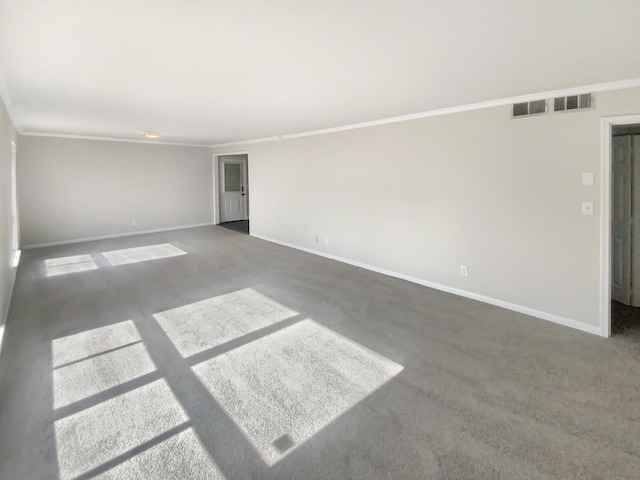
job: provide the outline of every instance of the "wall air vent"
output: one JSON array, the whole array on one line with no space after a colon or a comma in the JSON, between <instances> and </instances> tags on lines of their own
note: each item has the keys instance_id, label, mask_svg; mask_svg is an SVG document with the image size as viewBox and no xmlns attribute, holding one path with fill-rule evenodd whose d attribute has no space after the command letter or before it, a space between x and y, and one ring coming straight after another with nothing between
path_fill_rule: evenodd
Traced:
<instances>
[{"instance_id":1,"label":"wall air vent","mask_svg":"<svg viewBox=\"0 0 640 480\"><path fill-rule=\"evenodd\" d=\"M527 116L543 114L547 112L547 108L546 100L535 100L537 101L525 102L521 103L513 104L512 115L515 118Z\"/></svg>"},{"instance_id":2,"label":"wall air vent","mask_svg":"<svg viewBox=\"0 0 640 480\"><path fill-rule=\"evenodd\" d=\"M588 94L573 95L562 97L556 97L553 101L553 112L573 111L593 108L594 104L593 99L593 94L587 93Z\"/></svg>"}]
</instances>

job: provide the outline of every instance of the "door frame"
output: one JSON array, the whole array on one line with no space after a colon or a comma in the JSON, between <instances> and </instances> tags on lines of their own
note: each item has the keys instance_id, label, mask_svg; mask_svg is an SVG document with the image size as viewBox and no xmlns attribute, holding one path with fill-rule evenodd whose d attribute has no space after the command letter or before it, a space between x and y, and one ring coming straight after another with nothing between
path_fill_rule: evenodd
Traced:
<instances>
[{"instance_id":1,"label":"door frame","mask_svg":"<svg viewBox=\"0 0 640 480\"><path fill-rule=\"evenodd\" d=\"M17 144L13 139L11 142L11 222L11 267L14 268L18 266L21 254L19 206L17 187Z\"/></svg>"},{"instance_id":2,"label":"door frame","mask_svg":"<svg viewBox=\"0 0 640 480\"><path fill-rule=\"evenodd\" d=\"M250 176L249 165L249 151L232 151L234 152L216 153L213 156L213 183L212 194L213 216L213 224L217 225L220 224L220 209L221 205L220 198L220 157L242 155L246 156L245 181L246 189L245 193L246 213L247 218L250 218L250 209L249 180Z\"/></svg>"},{"instance_id":3,"label":"door frame","mask_svg":"<svg viewBox=\"0 0 640 480\"><path fill-rule=\"evenodd\" d=\"M600 263L600 334L604 337L610 337L611 333L611 230L612 204L611 196L612 184L612 130L614 126L621 125L640 124L640 114L612 116L601 118L601 194L602 204L601 225L600 244L601 248Z\"/></svg>"}]
</instances>

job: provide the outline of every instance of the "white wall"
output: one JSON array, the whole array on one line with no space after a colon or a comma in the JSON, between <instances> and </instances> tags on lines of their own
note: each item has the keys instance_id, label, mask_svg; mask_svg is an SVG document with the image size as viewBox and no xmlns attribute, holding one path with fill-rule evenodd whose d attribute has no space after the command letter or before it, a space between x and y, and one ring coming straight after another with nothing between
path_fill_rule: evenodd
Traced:
<instances>
[{"instance_id":1,"label":"white wall","mask_svg":"<svg viewBox=\"0 0 640 480\"><path fill-rule=\"evenodd\" d=\"M25 246L158 229L212 223L212 159L210 150L203 148L27 136L21 136L18 154L18 181L21 239Z\"/></svg>"},{"instance_id":2,"label":"white wall","mask_svg":"<svg viewBox=\"0 0 640 480\"><path fill-rule=\"evenodd\" d=\"M1 99L0 100L0 342L2 335L2 326L6 320L11 293L15 279L15 270L12 266L12 193L11 170L11 142L17 139L16 131Z\"/></svg>"},{"instance_id":3,"label":"white wall","mask_svg":"<svg viewBox=\"0 0 640 480\"><path fill-rule=\"evenodd\" d=\"M599 305L600 220L600 118L605 115L640 113L640 88L597 93L595 110L510 119L510 107L498 107L310 137L230 147L249 151L252 233L412 277L534 310L537 314L597 332ZM595 201L595 216L581 216L581 201ZM589 188L582 185L582 172L595 172L595 185ZM459 276L460 264L469 266L469 277Z\"/></svg>"}]
</instances>

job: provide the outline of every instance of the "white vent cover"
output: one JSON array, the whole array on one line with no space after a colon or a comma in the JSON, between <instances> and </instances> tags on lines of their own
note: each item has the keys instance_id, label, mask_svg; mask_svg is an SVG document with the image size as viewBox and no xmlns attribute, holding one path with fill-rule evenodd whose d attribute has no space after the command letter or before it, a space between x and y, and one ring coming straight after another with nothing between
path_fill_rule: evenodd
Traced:
<instances>
[{"instance_id":1,"label":"white vent cover","mask_svg":"<svg viewBox=\"0 0 640 480\"><path fill-rule=\"evenodd\" d=\"M534 101L526 102L521 103L513 104L512 113L512 117L515 118L527 116L538 115L547 113L547 105L546 100L538 100Z\"/></svg>"},{"instance_id":2,"label":"white vent cover","mask_svg":"<svg viewBox=\"0 0 640 480\"><path fill-rule=\"evenodd\" d=\"M563 97L556 97L553 101L553 112L573 111L593 108L594 104L593 99L593 94L587 92L586 94L574 95Z\"/></svg>"}]
</instances>

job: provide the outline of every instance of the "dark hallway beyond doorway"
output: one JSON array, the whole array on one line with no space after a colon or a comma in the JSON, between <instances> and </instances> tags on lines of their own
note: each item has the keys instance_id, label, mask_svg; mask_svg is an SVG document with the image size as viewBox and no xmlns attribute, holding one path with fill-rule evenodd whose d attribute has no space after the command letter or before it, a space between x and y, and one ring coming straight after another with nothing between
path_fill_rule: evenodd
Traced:
<instances>
[{"instance_id":1,"label":"dark hallway beyond doorway","mask_svg":"<svg viewBox=\"0 0 640 480\"><path fill-rule=\"evenodd\" d=\"M627 335L640 337L640 307L636 307L628 306L614 300L611 302L611 335Z\"/></svg>"},{"instance_id":2,"label":"dark hallway beyond doorway","mask_svg":"<svg viewBox=\"0 0 640 480\"><path fill-rule=\"evenodd\" d=\"M247 234L249 234L249 220L242 220L238 221L234 221L221 223L219 225L226 228Z\"/></svg>"}]
</instances>

